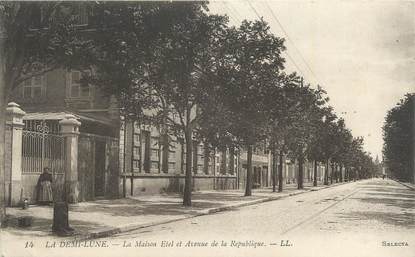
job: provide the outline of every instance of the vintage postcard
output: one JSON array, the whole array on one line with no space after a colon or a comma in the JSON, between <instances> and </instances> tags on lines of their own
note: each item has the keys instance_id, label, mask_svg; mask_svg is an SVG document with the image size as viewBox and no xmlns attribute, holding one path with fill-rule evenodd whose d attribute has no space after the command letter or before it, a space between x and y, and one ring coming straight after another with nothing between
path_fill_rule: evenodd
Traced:
<instances>
[{"instance_id":1,"label":"vintage postcard","mask_svg":"<svg viewBox=\"0 0 415 257\"><path fill-rule=\"evenodd\" d=\"M221 256L225 257L252 256L297 257L344 256L388 257L415 256L415 1L355 0L238 0L174 1L0 1L0 257L87 256Z\"/></svg>"}]
</instances>

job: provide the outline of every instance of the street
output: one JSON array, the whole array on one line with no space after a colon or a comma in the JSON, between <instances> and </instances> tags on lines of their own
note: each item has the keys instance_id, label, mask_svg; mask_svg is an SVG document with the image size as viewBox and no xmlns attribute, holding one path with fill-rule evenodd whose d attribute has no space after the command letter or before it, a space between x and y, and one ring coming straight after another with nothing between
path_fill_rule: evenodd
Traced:
<instances>
[{"instance_id":1,"label":"street","mask_svg":"<svg viewBox=\"0 0 415 257\"><path fill-rule=\"evenodd\" d=\"M411 234L415 232L415 192L391 180L373 179L339 186L327 189L291 197L278 201L269 202L232 211L200 217L142 230L127 234L121 235L115 238L161 238L165 237L178 238L198 237L198 232L203 233L203 236L215 237L219 235L222 237L247 236L258 238L277 235L287 237L303 235L329 234L356 233L379 234L395 232Z\"/></svg>"},{"instance_id":2,"label":"street","mask_svg":"<svg viewBox=\"0 0 415 257\"><path fill-rule=\"evenodd\" d=\"M276 243L276 252L293 256L294 253L306 256L320 256L327 251L335 251L338 255L353 256L358 252L363 255L372 256L374 250L378 255L393 256L400 256L404 253L413 254L408 256L414 256L415 232L415 192L391 180L373 179L294 196L283 200L270 202L243 208L239 210L212 215L200 217L141 230L113 238L120 240L136 240L159 241L169 237L184 241L235 240L243 241L254 240L263 242L268 246L261 249L268 253L271 247ZM241 254L238 249L231 248L232 252L237 255ZM241 251L252 250L248 247ZM289 246L280 246L285 244Z\"/></svg>"},{"instance_id":3,"label":"street","mask_svg":"<svg viewBox=\"0 0 415 257\"><path fill-rule=\"evenodd\" d=\"M337 186L293 196L278 200L209 215L206 215L146 228L103 239L108 246L82 249L84 255L90 251L106 256L114 252L123 251L123 256L192 256L196 255L211 256L375 256L405 256L414 256L415 234L415 192L392 180L372 179ZM52 255L57 248L47 246L39 251ZM76 254L79 248L66 246L67 250ZM102 244L99 238L93 244ZM49 244L53 241L36 244Z\"/></svg>"}]
</instances>

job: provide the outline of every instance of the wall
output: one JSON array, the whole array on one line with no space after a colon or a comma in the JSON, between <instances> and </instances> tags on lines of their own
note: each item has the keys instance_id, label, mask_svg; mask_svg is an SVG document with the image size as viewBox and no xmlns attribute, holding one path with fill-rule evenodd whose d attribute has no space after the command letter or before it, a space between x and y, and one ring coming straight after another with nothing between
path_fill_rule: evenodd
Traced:
<instances>
[{"instance_id":1,"label":"wall","mask_svg":"<svg viewBox=\"0 0 415 257\"><path fill-rule=\"evenodd\" d=\"M120 176L119 189L120 195L131 195L131 188L134 194L157 194L165 192L179 192L183 190L184 184L184 174L185 166L184 159L185 147L183 150L178 138L171 136L169 140L168 170L163 170L162 163L164 152L164 145L158 129L154 127L133 125L129 122L121 122L120 136L119 145L120 149L118 157L120 164ZM229 151L227 151L225 159L229 161L224 169L221 164L223 153L210 151L209 155L205 155L203 143L197 143L197 154L193 152L193 157L197 155L197 172L194 176L193 181L194 190L233 189L237 188L237 180L236 171L239 164L238 158L234 158L235 175L230 175L230 164ZM144 164L146 160L148 145L146 147L148 137L146 133L142 133L143 130L150 132L150 157L148 157L151 163L150 170L146 170ZM209 158L207 171L204 169L205 157ZM195 163L192 161L192 171L194 172ZM220 174L222 170L228 174Z\"/></svg>"},{"instance_id":2,"label":"wall","mask_svg":"<svg viewBox=\"0 0 415 257\"><path fill-rule=\"evenodd\" d=\"M119 139L110 138L106 140L106 147L105 145L106 152L105 159L106 163L105 165L106 171L107 177L106 175L105 188L105 194L106 198L118 198L122 196L122 194L119 194L118 185L120 180L119 171Z\"/></svg>"},{"instance_id":3,"label":"wall","mask_svg":"<svg viewBox=\"0 0 415 257\"><path fill-rule=\"evenodd\" d=\"M78 170L79 194L79 201L88 201L94 199L94 184L95 162L95 156L94 141L90 137L86 137L80 136L78 143Z\"/></svg>"},{"instance_id":4,"label":"wall","mask_svg":"<svg viewBox=\"0 0 415 257\"><path fill-rule=\"evenodd\" d=\"M154 176L140 177L134 176L131 183L132 176L125 176L125 188L126 196L148 195L174 192L176 193L183 192L184 184L184 177L185 176L181 175L171 176ZM221 177L205 176L194 176L192 181L193 185L193 191L210 190L215 190L236 189L237 185L236 183L237 181L235 176L225 176ZM120 184L120 188L122 192L123 189L123 182L121 179ZM133 188L133 191L130 189Z\"/></svg>"},{"instance_id":5,"label":"wall","mask_svg":"<svg viewBox=\"0 0 415 257\"><path fill-rule=\"evenodd\" d=\"M102 196L106 198L116 198L120 196L118 187L119 181L119 175L118 160L119 154L118 149L118 140L113 138L81 133L79 137L78 150L78 179L80 192L79 193L79 201L88 201L95 200L97 195L95 191L96 187L96 183L101 183L100 186L104 192ZM102 176L102 182L96 181L96 173L99 172ZM96 147L101 143L102 148Z\"/></svg>"},{"instance_id":6,"label":"wall","mask_svg":"<svg viewBox=\"0 0 415 257\"><path fill-rule=\"evenodd\" d=\"M69 74L66 69L57 69L45 74L46 91L44 96L38 98L26 99L22 98L22 90L21 86L17 87L13 92L11 99L20 104L25 111L32 111L43 110L52 111L55 109L61 109L70 105L75 109L107 109L109 106L109 97L104 95L97 87L93 87L90 100L74 99L70 99L66 97L68 88L67 86L68 82L67 77ZM81 106L85 104L79 105L81 108L77 108L77 103L82 104L80 103L92 102L85 107L81 107Z\"/></svg>"},{"instance_id":7,"label":"wall","mask_svg":"<svg viewBox=\"0 0 415 257\"><path fill-rule=\"evenodd\" d=\"M36 204L37 194L37 182L39 178L40 174L41 173L32 173L34 174L27 173L23 173L22 176L22 186L23 190L22 197L23 199L26 198L28 199L30 204ZM58 187L63 188L64 174L60 173L61 174L54 174L53 179L53 183L54 197L56 194L56 188Z\"/></svg>"},{"instance_id":8,"label":"wall","mask_svg":"<svg viewBox=\"0 0 415 257\"><path fill-rule=\"evenodd\" d=\"M32 204L36 203L37 193L37 189L36 187L38 179L40 175L41 174L35 173L37 174L23 174L22 177L22 188L24 188L23 197L24 198L26 198L30 201L28 202Z\"/></svg>"}]
</instances>

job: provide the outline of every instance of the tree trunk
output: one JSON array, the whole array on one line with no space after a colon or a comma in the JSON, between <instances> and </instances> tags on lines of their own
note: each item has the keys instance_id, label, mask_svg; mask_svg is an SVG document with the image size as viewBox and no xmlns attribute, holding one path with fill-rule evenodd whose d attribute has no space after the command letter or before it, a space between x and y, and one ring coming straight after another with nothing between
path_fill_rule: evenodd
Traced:
<instances>
[{"instance_id":1,"label":"tree trunk","mask_svg":"<svg viewBox=\"0 0 415 257\"><path fill-rule=\"evenodd\" d=\"M282 192L283 188L283 152L281 149L279 152L279 161L278 182L278 192Z\"/></svg>"},{"instance_id":2,"label":"tree trunk","mask_svg":"<svg viewBox=\"0 0 415 257\"><path fill-rule=\"evenodd\" d=\"M346 165L345 168L345 181L348 182L350 181L350 176L349 169Z\"/></svg>"},{"instance_id":3,"label":"tree trunk","mask_svg":"<svg viewBox=\"0 0 415 257\"><path fill-rule=\"evenodd\" d=\"M328 160L327 158L326 163L324 178L324 185L328 185L328 179L329 163L329 158Z\"/></svg>"},{"instance_id":4,"label":"tree trunk","mask_svg":"<svg viewBox=\"0 0 415 257\"><path fill-rule=\"evenodd\" d=\"M344 176L343 181L346 182L347 182L347 168L348 167L344 166Z\"/></svg>"},{"instance_id":5,"label":"tree trunk","mask_svg":"<svg viewBox=\"0 0 415 257\"><path fill-rule=\"evenodd\" d=\"M6 191L5 184L5 129L7 100L6 83L5 78L6 72L5 43L5 31L3 19L4 16L2 10L0 10L0 226L4 226L6 212L5 189Z\"/></svg>"},{"instance_id":6,"label":"tree trunk","mask_svg":"<svg viewBox=\"0 0 415 257\"><path fill-rule=\"evenodd\" d=\"M338 168L339 170L339 165L337 163L334 165L335 171L335 182L338 183L339 181L339 172Z\"/></svg>"},{"instance_id":7,"label":"tree trunk","mask_svg":"<svg viewBox=\"0 0 415 257\"><path fill-rule=\"evenodd\" d=\"M331 163L331 167L330 178L330 184L333 184L333 175L334 167L334 163Z\"/></svg>"},{"instance_id":8,"label":"tree trunk","mask_svg":"<svg viewBox=\"0 0 415 257\"><path fill-rule=\"evenodd\" d=\"M356 181L357 169L353 169L353 181L355 182Z\"/></svg>"},{"instance_id":9,"label":"tree trunk","mask_svg":"<svg viewBox=\"0 0 415 257\"><path fill-rule=\"evenodd\" d=\"M213 155L212 159L213 163L212 165L213 169L212 171L213 173L213 189L216 190L216 148L213 148ZM237 172L239 178L239 171L238 173ZM238 185L239 187L239 184Z\"/></svg>"},{"instance_id":10,"label":"tree trunk","mask_svg":"<svg viewBox=\"0 0 415 257\"><path fill-rule=\"evenodd\" d=\"M348 167L346 167L347 178L347 182L350 182L350 168Z\"/></svg>"},{"instance_id":11,"label":"tree trunk","mask_svg":"<svg viewBox=\"0 0 415 257\"><path fill-rule=\"evenodd\" d=\"M191 206L192 183L192 144L193 146L192 137L192 130L188 127L185 131L186 156L185 161L186 161L185 180L184 192L183 197L183 205L186 206Z\"/></svg>"},{"instance_id":12,"label":"tree trunk","mask_svg":"<svg viewBox=\"0 0 415 257\"><path fill-rule=\"evenodd\" d=\"M307 182L309 182L313 180L313 173L314 172L310 171L309 165L310 167L310 162L308 161L306 162L307 172Z\"/></svg>"},{"instance_id":13,"label":"tree trunk","mask_svg":"<svg viewBox=\"0 0 415 257\"><path fill-rule=\"evenodd\" d=\"M233 146L230 146L229 149L229 163L228 167L229 166L228 170L230 175L234 175L235 167L235 150Z\"/></svg>"},{"instance_id":14,"label":"tree trunk","mask_svg":"<svg viewBox=\"0 0 415 257\"><path fill-rule=\"evenodd\" d=\"M275 151L276 150L272 150L272 154L271 152L272 158L272 192L276 192L277 175L277 157Z\"/></svg>"},{"instance_id":15,"label":"tree trunk","mask_svg":"<svg viewBox=\"0 0 415 257\"><path fill-rule=\"evenodd\" d=\"M53 220L52 231L56 233L60 236L70 236L74 234L74 229L69 226L69 212L68 205L67 201L63 202L60 202L54 201L53 212Z\"/></svg>"},{"instance_id":16,"label":"tree trunk","mask_svg":"<svg viewBox=\"0 0 415 257\"><path fill-rule=\"evenodd\" d=\"M298 158L298 168L299 166L298 175L297 188L299 189L303 189L303 184L304 170L304 166L303 168L304 161L303 157L299 157L301 158Z\"/></svg>"},{"instance_id":17,"label":"tree trunk","mask_svg":"<svg viewBox=\"0 0 415 257\"><path fill-rule=\"evenodd\" d=\"M313 182L313 186L317 186L317 182L318 166L318 162L316 161L314 161L314 175Z\"/></svg>"},{"instance_id":18,"label":"tree trunk","mask_svg":"<svg viewBox=\"0 0 415 257\"><path fill-rule=\"evenodd\" d=\"M53 215L53 220L52 231L58 233L64 232L69 226L68 211L68 206L67 202L54 202Z\"/></svg>"},{"instance_id":19,"label":"tree trunk","mask_svg":"<svg viewBox=\"0 0 415 257\"><path fill-rule=\"evenodd\" d=\"M336 169L336 183L339 183L341 179L340 177L341 175L340 168L340 164L337 164Z\"/></svg>"},{"instance_id":20,"label":"tree trunk","mask_svg":"<svg viewBox=\"0 0 415 257\"><path fill-rule=\"evenodd\" d=\"M245 194L245 196L251 196L252 194L252 146L250 143L247 147L247 172Z\"/></svg>"},{"instance_id":21,"label":"tree trunk","mask_svg":"<svg viewBox=\"0 0 415 257\"><path fill-rule=\"evenodd\" d=\"M339 176L340 180L340 182L343 182L344 178L343 177L343 171L342 173L343 169L343 165L341 163L340 165L339 174L340 178Z\"/></svg>"},{"instance_id":22,"label":"tree trunk","mask_svg":"<svg viewBox=\"0 0 415 257\"><path fill-rule=\"evenodd\" d=\"M209 144L206 142L204 142L204 162L203 166L204 174L209 174L209 167L210 155L210 151Z\"/></svg>"}]
</instances>

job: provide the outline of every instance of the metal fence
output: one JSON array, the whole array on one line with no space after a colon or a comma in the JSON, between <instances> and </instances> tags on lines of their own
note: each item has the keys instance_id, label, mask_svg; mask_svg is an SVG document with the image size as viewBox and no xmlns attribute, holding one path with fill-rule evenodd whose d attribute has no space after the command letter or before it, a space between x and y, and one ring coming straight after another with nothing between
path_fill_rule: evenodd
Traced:
<instances>
[{"instance_id":1,"label":"metal fence","mask_svg":"<svg viewBox=\"0 0 415 257\"><path fill-rule=\"evenodd\" d=\"M53 175L54 174L64 174L65 154L65 138L59 135L50 134L45 131L39 131L41 132L23 130L22 145L22 173L41 173L44 167L49 167Z\"/></svg>"}]
</instances>

